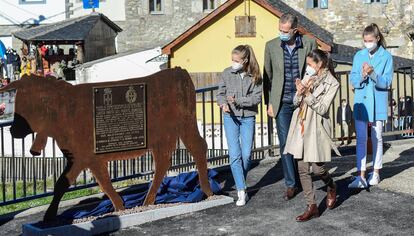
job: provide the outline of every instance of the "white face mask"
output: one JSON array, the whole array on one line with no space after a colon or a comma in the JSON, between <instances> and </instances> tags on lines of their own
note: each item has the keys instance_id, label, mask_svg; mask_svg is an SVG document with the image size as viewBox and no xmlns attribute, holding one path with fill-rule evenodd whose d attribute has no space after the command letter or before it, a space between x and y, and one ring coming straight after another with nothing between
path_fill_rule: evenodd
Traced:
<instances>
[{"instance_id":1,"label":"white face mask","mask_svg":"<svg viewBox=\"0 0 414 236\"><path fill-rule=\"evenodd\" d=\"M232 69L236 71L238 71L242 69L243 68L243 64L237 62L233 62L232 65Z\"/></svg>"},{"instance_id":2,"label":"white face mask","mask_svg":"<svg viewBox=\"0 0 414 236\"><path fill-rule=\"evenodd\" d=\"M364 46L369 50L367 51L371 51L369 52L373 51L375 48L376 50L377 44L376 42L368 42L364 43Z\"/></svg>"},{"instance_id":3,"label":"white face mask","mask_svg":"<svg viewBox=\"0 0 414 236\"><path fill-rule=\"evenodd\" d=\"M317 71L312 67L308 65L307 64L306 71L306 75L307 73L310 77L311 76L315 75Z\"/></svg>"}]
</instances>

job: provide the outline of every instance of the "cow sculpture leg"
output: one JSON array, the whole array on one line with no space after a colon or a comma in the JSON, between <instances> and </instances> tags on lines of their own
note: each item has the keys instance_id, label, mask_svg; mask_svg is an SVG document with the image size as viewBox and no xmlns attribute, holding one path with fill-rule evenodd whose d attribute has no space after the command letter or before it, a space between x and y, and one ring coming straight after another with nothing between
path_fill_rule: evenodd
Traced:
<instances>
[{"instance_id":1,"label":"cow sculpture leg","mask_svg":"<svg viewBox=\"0 0 414 236\"><path fill-rule=\"evenodd\" d=\"M172 153L173 148L163 148L166 150L161 150L159 149L151 151L154 157L153 158L155 161L155 172L153 180L150 188L148 192L143 205L145 206L149 205L153 205L155 203L156 195L157 192L171 164L171 161L170 161Z\"/></svg>"},{"instance_id":2,"label":"cow sculpture leg","mask_svg":"<svg viewBox=\"0 0 414 236\"><path fill-rule=\"evenodd\" d=\"M50 221L56 218L58 207L62 197L69 187L73 184L77 177L79 175L83 168L80 166L75 164L70 160L68 160L68 162L62 174L61 175L58 179L54 187L54 194L53 199L46 212L44 216L44 221Z\"/></svg>"},{"instance_id":3,"label":"cow sculpture leg","mask_svg":"<svg viewBox=\"0 0 414 236\"><path fill-rule=\"evenodd\" d=\"M109 198L112 202L116 211L125 210L122 198L120 196L113 187L108 171L107 164L106 162L104 163L100 163L95 166L91 168L90 168L99 185L102 190Z\"/></svg>"},{"instance_id":4,"label":"cow sculpture leg","mask_svg":"<svg viewBox=\"0 0 414 236\"><path fill-rule=\"evenodd\" d=\"M47 141L48 137L45 135L41 134L37 134L31 147L30 152L31 154L35 156L39 156L40 155L42 150L45 148Z\"/></svg>"},{"instance_id":5,"label":"cow sculpture leg","mask_svg":"<svg viewBox=\"0 0 414 236\"><path fill-rule=\"evenodd\" d=\"M208 196L212 196L213 194L211 190L210 185L208 179L207 164L206 160L207 152L207 143L199 134L196 122L190 122L185 124L188 126L182 129L180 137L186 147L192 155L195 161L198 170L199 176L199 181L202 189L204 193Z\"/></svg>"}]
</instances>

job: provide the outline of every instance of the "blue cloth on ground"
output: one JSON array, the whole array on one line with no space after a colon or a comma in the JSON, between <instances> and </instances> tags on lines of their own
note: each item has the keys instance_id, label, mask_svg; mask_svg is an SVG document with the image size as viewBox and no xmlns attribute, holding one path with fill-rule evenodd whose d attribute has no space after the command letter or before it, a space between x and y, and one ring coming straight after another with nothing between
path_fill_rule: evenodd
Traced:
<instances>
[{"instance_id":1,"label":"blue cloth on ground","mask_svg":"<svg viewBox=\"0 0 414 236\"><path fill-rule=\"evenodd\" d=\"M181 173L174 177L165 177L157 193L155 204L175 203L191 203L198 202L206 198L206 196L201 189L198 179L198 172ZM78 219L86 217L97 216L111 212L114 210L112 203L109 199L101 202L95 208L90 211L81 210L77 211L69 211L62 214L62 217L69 219ZM142 205L145 199L148 190L151 183L148 183L145 191L139 193L123 195L122 198L126 209ZM221 192L221 186L215 179L219 173L213 170L208 170L208 177L211 189L215 194Z\"/></svg>"}]
</instances>

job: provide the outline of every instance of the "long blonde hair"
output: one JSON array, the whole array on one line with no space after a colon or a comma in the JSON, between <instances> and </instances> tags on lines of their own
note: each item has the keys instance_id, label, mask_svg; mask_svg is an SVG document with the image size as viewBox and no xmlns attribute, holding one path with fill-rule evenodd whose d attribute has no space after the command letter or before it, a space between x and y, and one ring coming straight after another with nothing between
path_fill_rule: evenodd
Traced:
<instances>
[{"instance_id":1,"label":"long blonde hair","mask_svg":"<svg viewBox=\"0 0 414 236\"><path fill-rule=\"evenodd\" d=\"M262 79L260 71L260 68L252 48L250 45L240 45L233 49L232 54L236 54L240 56L245 63L243 65L243 70L253 76L253 80L255 84L259 83Z\"/></svg>"}]
</instances>

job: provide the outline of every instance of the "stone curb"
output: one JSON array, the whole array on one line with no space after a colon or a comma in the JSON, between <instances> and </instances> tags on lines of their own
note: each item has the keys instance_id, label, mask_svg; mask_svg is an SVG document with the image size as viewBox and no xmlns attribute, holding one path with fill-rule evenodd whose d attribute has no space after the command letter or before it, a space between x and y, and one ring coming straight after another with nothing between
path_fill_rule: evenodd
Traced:
<instances>
[{"instance_id":1,"label":"stone curb","mask_svg":"<svg viewBox=\"0 0 414 236\"><path fill-rule=\"evenodd\" d=\"M86 222L43 229L36 227L32 224L25 224L22 226L23 232L22 236L37 236L56 235L63 236L86 235L93 235L116 231L121 229L146 223L179 215L180 215L203 210L214 207L233 203L233 198L226 196L221 196L220 198L212 200L202 201L202 202L179 205L165 208L161 208L127 215L105 217L91 222Z\"/></svg>"}]
</instances>

